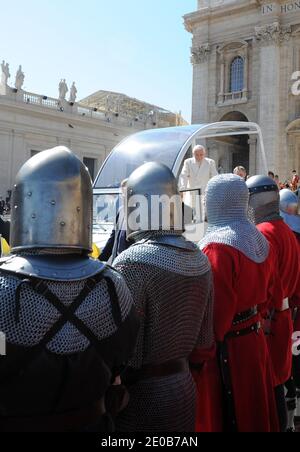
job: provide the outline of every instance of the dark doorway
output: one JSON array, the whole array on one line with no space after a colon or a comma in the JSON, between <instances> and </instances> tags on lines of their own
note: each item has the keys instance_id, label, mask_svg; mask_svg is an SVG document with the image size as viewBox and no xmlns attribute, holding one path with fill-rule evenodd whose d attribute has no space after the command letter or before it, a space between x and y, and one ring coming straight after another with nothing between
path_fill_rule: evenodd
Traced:
<instances>
[{"instance_id":1,"label":"dark doorway","mask_svg":"<svg viewBox=\"0 0 300 452\"><path fill-rule=\"evenodd\" d=\"M83 160L84 165L88 168L91 178L94 182L95 174L96 163L95 159L84 157Z\"/></svg>"},{"instance_id":2,"label":"dark doorway","mask_svg":"<svg viewBox=\"0 0 300 452\"><path fill-rule=\"evenodd\" d=\"M238 166L244 166L249 174L250 159L249 150L249 145L248 143L249 139L249 135L242 135L240 136L229 137L223 140L233 145L232 166L232 170ZM222 117L221 121L230 121L249 122L246 116L242 112L234 111L229 113Z\"/></svg>"}]
</instances>

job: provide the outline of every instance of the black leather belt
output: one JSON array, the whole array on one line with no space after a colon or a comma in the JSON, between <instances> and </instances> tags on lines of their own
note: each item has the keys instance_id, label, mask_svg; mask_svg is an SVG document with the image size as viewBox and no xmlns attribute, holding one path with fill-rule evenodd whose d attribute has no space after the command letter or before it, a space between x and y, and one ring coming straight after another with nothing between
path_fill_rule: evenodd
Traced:
<instances>
[{"instance_id":1,"label":"black leather belt","mask_svg":"<svg viewBox=\"0 0 300 452\"><path fill-rule=\"evenodd\" d=\"M189 364L187 359L179 359L160 364L148 365L143 366L141 369L136 370L131 368L127 369L125 375L122 379L126 385L131 385L135 384L139 381L148 379L165 377L189 371Z\"/></svg>"},{"instance_id":2,"label":"black leather belt","mask_svg":"<svg viewBox=\"0 0 300 452\"><path fill-rule=\"evenodd\" d=\"M236 338L240 337L245 336L252 333L258 333L261 328L261 323L259 322L256 323L248 327L240 330L234 331L232 331L226 334L225 339Z\"/></svg>"},{"instance_id":3,"label":"black leather belt","mask_svg":"<svg viewBox=\"0 0 300 452\"><path fill-rule=\"evenodd\" d=\"M106 413L105 403L104 398L97 402L94 406L84 409L76 411L60 414L25 417L0 417L0 432L70 432L79 431L89 426L97 423Z\"/></svg>"},{"instance_id":4,"label":"black leather belt","mask_svg":"<svg viewBox=\"0 0 300 452\"><path fill-rule=\"evenodd\" d=\"M237 314L234 319L233 322L233 326L236 326L249 320L254 317L258 314L258 311L257 306L254 307L248 310Z\"/></svg>"}]
</instances>

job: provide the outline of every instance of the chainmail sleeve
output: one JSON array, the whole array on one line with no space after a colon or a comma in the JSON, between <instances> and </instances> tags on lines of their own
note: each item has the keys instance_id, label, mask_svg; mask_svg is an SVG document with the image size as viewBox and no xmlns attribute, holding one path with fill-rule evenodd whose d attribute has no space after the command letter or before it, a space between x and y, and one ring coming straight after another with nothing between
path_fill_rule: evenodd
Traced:
<instances>
[{"instance_id":1,"label":"chainmail sleeve","mask_svg":"<svg viewBox=\"0 0 300 452\"><path fill-rule=\"evenodd\" d=\"M205 310L201 327L200 332L197 343L197 348L202 349L211 349L215 343L213 325L213 320L214 316L213 312L214 308L214 294L212 273L210 271L205 277L207 278L210 289Z\"/></svg>"},{"instance_id":2,"label":"chainmail sleeve","mask_svg":"<svg viewBox=\"0 0 300 452\"><path fill-rule=\"evenodd\" d=\"M146 291L144 282L147 280L147 274L144 267L137 263L120 261L116 260L114 264L115 269L120 272L125 280L129 290L134 296L133 302L140 322L139 334L135 352L135 356L130 363L131 367L140 368L143 363L143 350L145 326L146 298Z\"/></svg>"},{"instance_id":3,"label":"chainmail sleeve","mask_svg":"<svg viewBox=\"0 0 300 452\"><path fill-rule=\"evenodd\" d=\"M106 275L114 284L122 317L122 323L109 343L108 347L103 347L103 352L104 358L115 370L116 375L123 370L121 369L126 366L131 358L135 354L136 344L140 323L133 301L132 296L123 276L119 272L114 269L109 269L106 271Z\"/></svg>"}]
</instances>

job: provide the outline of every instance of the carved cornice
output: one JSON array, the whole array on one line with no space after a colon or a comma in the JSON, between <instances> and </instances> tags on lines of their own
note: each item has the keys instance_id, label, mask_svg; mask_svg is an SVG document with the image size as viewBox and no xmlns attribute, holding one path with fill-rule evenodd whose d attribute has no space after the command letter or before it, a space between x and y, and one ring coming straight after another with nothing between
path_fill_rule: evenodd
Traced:
<instances>
[{"instance_id":1,"label":"carved cornice","mask_svg":"<svg viewBox=\"0 0 300 452\"><path fill-rule=\"evenodd\" d=\"M193 65L200 64L206 61L207 61L209 55L211 51L211 47L209 43L207 43L196 47L193 47L191 50L191 61Z\"/></svg>"},{"instance_id":2,"label":"carved cornice","mask_svg":"<svg viewBox=\"0 0 300 452\"><path fill-rule=\"evenodd\" d=\"M270 43L274 43L278 44L290 39L292 33L292 29L291 25L282 26L279 22L273 22L275 23L268 24L261 26L255 27L256 39L259 43L263 44Z\"/></svg>"}]
</instances>

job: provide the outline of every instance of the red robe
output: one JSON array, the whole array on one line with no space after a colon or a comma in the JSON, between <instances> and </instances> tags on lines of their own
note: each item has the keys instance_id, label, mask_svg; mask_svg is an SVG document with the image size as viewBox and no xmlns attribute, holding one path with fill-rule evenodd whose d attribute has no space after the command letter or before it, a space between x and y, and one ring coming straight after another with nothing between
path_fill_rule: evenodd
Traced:
<instances>
[{"instance_id":1,"label":"red robe","mask_svg":"<svg viewBox=\"0 0 300 452\"><path fill-rule=\"evenodd\" d=\"M248 310L257 305L263 307L274 292L274 255L271 251L269 257L263 264L256 264L240 252L229 246L221 244L210 244L204 250L211 263L214 276L215 294L214 321L215 333L217 342L223 342L226 334L235 329L247 328L261 319L259 313L255 318L236 327L232 328L233 320L237 314ZM229 355L229 364L231 376L238 432L262 432L279 431L277 412L275 400L272 368L265 333L261 330L242 337L227 339ZM198 391L197 420L197 431L222 431L222 400L221 377L218 367L217 356L205 365L202 371L193 373Z\"/></svg>"},{"instance_id":2,"label":"red robe","mask_svg":"<svg viewBox=\"0 0 300 452\"><path fill-rule=\"evenodd\" d=\"M267 222L259 225L258 228L273 246L277 256L277 260L278 274L281 281L282 290L284 299L287 298L291 299L298 296L300 299L300 264L298 244L294 234L288 226L281 220L271 222ZM288 309L284 311L277 310L274 300L270 300L269 310L276 310L270 325L271 334L268 337L268 343L273 365L275 387L283 384L289 380L292 370L292 345L293 325L291 311Z\"/></svg>"},{"instance_id":3,"label":"red robe","mask_svg":"<svg viewBox=\"0 0 300 452\"><path fill-rule=\"evenodd\" d=\"M293 314L295 309L297 310L296 313L294 320L294 331L296 332L300 332L300 276L299 279L297 287L295 292L293 296L290 300L290 306L293 312ZM298 254L300 257L300 234L295 233L296 239L297 237L298 250Z\"/></svg>"}]
</instances>

